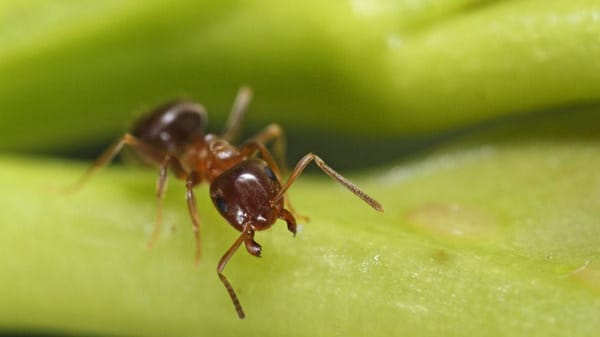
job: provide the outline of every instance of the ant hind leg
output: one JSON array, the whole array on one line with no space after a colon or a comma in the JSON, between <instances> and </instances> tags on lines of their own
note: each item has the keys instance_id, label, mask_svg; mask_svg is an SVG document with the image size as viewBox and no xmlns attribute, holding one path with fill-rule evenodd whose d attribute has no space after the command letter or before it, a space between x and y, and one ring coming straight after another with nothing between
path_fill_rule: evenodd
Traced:
<instances>
[{"instance_id":1,"label":"ant hind leg","mask_svg":"<svg viewBox=\"0 0 600 337\"><path fill-rule=\"evenodd\" d=\"M138 154L152 162L159 164L159 173L157 181L156 193L157 197L157 213L156 220L153 232L147 244L149 248L154 245L159 235L162 224L163 210L163 200L167 179L167 170L171 166L178 176L183 175L183 170L178 160L172 157L154 149L149 145L138 139L133 135L126 133L102 153L93 164L76 183L64 190L64 192L69 193L76 191L82 187L91 177L95 172L105 166L114 159L114 158L122 149L126 144L134 149Z\"/></svg>"},{"instance_id":2,"label":"ant hind leg","mask_svg":"<svg viewBox=\"0 0 600 337\"><path fill-rule=\"evenodd\" d=\"M246 87L241 87L238 91L228 119L222 135L222 138L229 142L233 142L237 137L240 131L241 125L242 120L252 99L252 92L250 88Z\"/></svg>"},{"instance_id":3,"label":"ant hind leg","mask_svg":"<svg viewBox=\"0 0 600 337\"><path fill-rule=\"evenodd\" d=\"M117 154L121 151L124 145L128 145L140 154L158 163L162 161L164 155L158 151L154 150L151 146L145 143L128 133L126 133L102 153L96 160L80 178L77 182L63 189L63 193L71 193L80 189L91 177L96 171L102 168L112 161Z\"/></svg>"}]
</instances>

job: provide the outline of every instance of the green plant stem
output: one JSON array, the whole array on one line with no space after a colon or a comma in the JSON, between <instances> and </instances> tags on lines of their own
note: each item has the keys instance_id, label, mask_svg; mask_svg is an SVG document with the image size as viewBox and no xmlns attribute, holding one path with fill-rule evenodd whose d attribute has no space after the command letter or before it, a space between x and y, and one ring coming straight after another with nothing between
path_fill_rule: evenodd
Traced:
<instances>
[{"instance_id":1,"label":"green plant stem","mask_svg":"<svg viewBox=\"0 0 600 337\"><path fill-rule=\"evenodd\" d=\"M268 231L257 233L256 240L264 246L263 258L257 259L240 250L225 270L246 310L247 320L239 321L215 270L218 259L238 236L217 214L206 197L207 187L197 188L202 224L203 259L197 269L193 263L193 239L184 201L184 190L180 183L172 180L165 205L165 228L154 250L144 246L151 232L155 214L153 174L112 167L97 174L83 190L65 197L52 189L73 182L84 170L83 165L2 156L0 192L0 329L34 329L136 336L242 336L363 336L367 335L458 336L484 334L491 336L591 336L600 330L600 250L600 227L596 226L600 207L600 147L595 133L570 133L596 124L596 113L569 115L580 123L533 123L519 131L512 127L505 129L512 137L476 141L433 153L417 160L356 181L384 205L386 212L380 215L328 179L304 177L289 191L297 209L311 218L294 240L281 222ZM529 138L519 139L523 131Z\"/></svg>"}]
</instances>

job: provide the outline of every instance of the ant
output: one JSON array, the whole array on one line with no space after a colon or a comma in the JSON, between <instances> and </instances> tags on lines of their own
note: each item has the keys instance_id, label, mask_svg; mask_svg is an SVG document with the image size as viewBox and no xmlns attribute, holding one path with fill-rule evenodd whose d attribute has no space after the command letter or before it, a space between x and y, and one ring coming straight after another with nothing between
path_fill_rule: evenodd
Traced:
<instances>
[{"instance_id":1,"label":"ant","mask_svg":"<svg viewBox=\"0 0 600 337\"><path fill-rule=\"evenodd\" d=\"M171 170L176 177L185 181L187 206L192 221L196 244L195 263L199 262L201 250L200 237L200 222L193 188L203 182L210 183L210 196L214 205L222 216L241 234L218 262L217 273L229 294L240 319L246 317L233 287L222 272L229 261L243 242L249 254L260 258L262 248L254 239L255 232L268 229L279 219L285 220L289 231L295 236L297 228L296 215L285 193L312 160L329 176L344 186L376 210L382 212L383 208L379 203L326 164L321 158L310 152L299 161L286 182L282 185L281 170L265 144L275 141L276 151L283 163L283 146L284 136L282 128L276 124L270 124L262 131L238 147L231 145L239 131L241 121L251 100L252 92L248 87L241 87L238 92L224 131L221 136L205 133L207 114L203 106L195 102L180 100L159 106L137 121L130 132L126 133L100 155L96 161L70 190L80 188L95 171L107 164L128 144L145 162L159 167L156 189L157 203L157 216L153 232L148 242L149 247L153 246L159 235L162 222L162 205L167 179L167 171Z\"/></svg>"}]
</instances>

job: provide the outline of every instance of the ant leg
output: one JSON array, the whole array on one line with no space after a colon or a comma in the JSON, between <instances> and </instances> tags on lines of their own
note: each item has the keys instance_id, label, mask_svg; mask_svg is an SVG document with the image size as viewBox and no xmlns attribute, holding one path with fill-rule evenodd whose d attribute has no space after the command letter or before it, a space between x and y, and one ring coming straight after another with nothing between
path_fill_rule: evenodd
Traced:
<instances>
[{"instance_id":1,"label":"ant leg","mask_svg":"<svg viewBox=\"0 0 600 337\"><path fill-rule=\"evenodd\" d=\"M162 227L163 217L163 200L166 187L167 179L167 174L168 166L171 160L171 157L167 155L161 164L159 168L159 174L157 180L156 188L157 204L157 213L156 220L153 232L147 244L147 248L152 248L159 237L160 231Z\"/></svg>"},{"instance_id":2,"label":"ant leg","mask_svg":"<svg viewBox=\"0 0 600 337\"><path fill-rule=\"evenodd\" d=\"M124 145L129 145L137 152L160 164L163 159L164 155L159 151L154 150L151 146L145 143L128 133L127 133L114 143L99 156L95 162L81 177L76 183L64 189L63 192L67 193L71 193L81 188L90 178L95 172L109 163L120 152Z\"/></svg>"},{"instance_id":3,"label":"ant leg","mask_svg":"<svg viewBox=\"0 0 600 337\"><path fill-rule=\"evenodd\" d=\"M310 162L315 161L319 168L332 178L340 183L357 196L377 211L383 212L382 206L375 200L354 184L330 167L319 157L313 153L309 153L300 160L288 179L286 183L275 197L271 200L271 204L275 205L280 199L284 197L285 193Z\"/></svg>"},{"instance_id":4,"label":"ant leg","mask_svg":"<svg viewBox=\"0 0 600 337\"><path fill-rule=\"evenodd\" d=\"M196 204L196 199L193 191L193 187L199 183L199 179L198 175L194 171L186 178L186 197L189 213L192 220L193 226L193 230L195 238L196 244L195 260L195 264L198 265L200 258L201 253L200 230L199 228L200 222Z\"/></svg>"},{"instance_id":5,"label":"ant leg","mask_svg":"<svg viewBox=\"0 0 600 337\"><path fill-rule=\"evenodd\" d=\"M278 162L279 166L278 168L280 172L279 177L280 181L282 181L281 176L290 172L286 162L286 139L285 134L282 128L279 124L273 123L270 124L248 141L245 143L250 143L254 142L264 145L273 140L273 155L270 155ZM298 214L292 204L290 198L286 195L284 198L285 203L291 212L297 217L303 221L310 221L307 216ZM269 152L265 149L260 153L265 158L264 152ZM272 168L275 165L269 164Z\"/></svg>"},{"instance_id":6,"label":"ant leg","mask_svg":"<svg viewBox=\"0 0 600 337\"><path fill-rule=\"evenodd\" d=\"M282 181L281 171L278 165L274 159L270 151L265 147L264 143L254 140L250 140L243 144L240 150L241 155L250 157L252 157L257 151L263 159L267 164L273 171L279 181Z\"/></svg>"},{"instance_id":7,"label":"ant leg","mask_svg":"<svg viewBox=\"0 0 600 337\"><path fill-rule=\"evenodd\" d=\"M156 195L157 197L157 215L155 224L153 232L147 244L147 248L152 248L158 238L160 231L162 227L163 213L163 200L167 179L167 175L168 155L160 166L157 181Z\"/></svg>"},{"instance_id":8,"label":"ant leg","mask_svg":"<svg viewBox=\"0 0 600 337\"><path fill-rule=\"evenodd\" d=\"M285 154L286 152L286 141L285 134L283 130L280 125L273 123L266 127L257 134L251 138L250 138L248 142L258 142L262 144L267 144L273 140L273 150L274 156L282 169L282 172L287 173L289 172L286 162Z\"/></svg>"},{"instance_id":9,"label":"ant leg","mask_svg":"<svg viewBox=\"0 0 600 337\"><path fill-rule=\"evenodd\" d=\"M221 258L217 266L217 272L220 279L224 285L227 290L234 305L238 315L240 319L243 319L245 316L244 312L237 296L233 288L223 273L222 273L226 265L230 259L237 250L242 243L248 240L252 240L253 232L249 224L244 227L240 236Z\"/></svg>"},{"instance_id":10,"label":"ant leg","mask_svg":"<svg viewBox=\"0 0 600 337\"><path fill-rule=\"evenodd\" d=\"M229 142L233 142L238 135L240 130L241 122L246 112L252 98L252 92L250 88L246 87L241 87L238 91L223 133L221 137Z\"/></svg>"},{"instance_id":11,"label":"ant leg","mask_svg":"<svg viewBox=\"0 0 600 337\"><path fill-rule=\"evenodd\" d=\"M128 132L99 156L97 160L75 184L65 189L66 193L74 192L83 186L95 172L109 163L122 149L124 145L129 145L138 153L146 157L152 161L160 164L156 190L157 200L157 216L153 232L147 244L150 249L154 245L159 235L162 226L163 208L163 199L166 186L167 176L167 171L170 165L177 176L185 175L185 171L177 159L153 149L150 145L146 144L130 134Z\"/></svg>"},{"instance_id":12,"label":"ant leg","mask_svg":"<svg viewBox=\"0 0 600 337\"><path fill-rule=\"evenodd\" d=\"M66 189L66 192L72 192L82 187L96 171L110 162L122 149L124 145L129 145L137 152L155 162L160 163L159 168L159 173L157 181L157 213L156 220L153 232L147 244L150 249L158 238L162 225L163 209L162 199L163 200L167 177L167 170L170 163L174 166L176 171L180 170L181 166L175 158L171 158L169 155L163 156L163 154L155 150L145 143L139 140L135 137L127 133L105 151L87 171L80 179L77 183Z\"/></svg>"},{"instance_id":13,"label":"ant leg","mask_svg":"<svg viewBox=\"0 0 600 337\"><path fill-rule=\"evenodd\" d=\"M152 248L159 237L163 221L163 201L167 183L167 172L170 167L177 177L183 178L187 175L180 162L175 158L168 155L164 157L164 158L159 167L159 173L156 186L157 206L157 216L153 232L147 243L147 248Z\"/></svg>"}]
</instances>

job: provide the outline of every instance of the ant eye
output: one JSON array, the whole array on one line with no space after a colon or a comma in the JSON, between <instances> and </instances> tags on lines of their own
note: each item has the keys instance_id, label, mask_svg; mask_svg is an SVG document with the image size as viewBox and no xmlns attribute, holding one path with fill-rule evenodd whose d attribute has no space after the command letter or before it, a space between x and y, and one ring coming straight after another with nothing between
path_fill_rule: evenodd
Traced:
<instances>
[{"instance_id":1,"label":"ant eye","mask_svg":"<svg viewBox=\"0 0 600 337\"><path fill-rule=\"evenodd\" d=\"M223 213L227 213L228 207L227 203L226 202L223 198L219 197L217 198L216 198L215 202L219 210Z\"/></svg>"},{"instance_id":2,"label":"ant eye","mask_svg":"<svg viewBox=\"0 0 600 337\"><path fill-rule=\"evenodd\" d=\"M277 181L277 179L274 173L270 167L266 166L265 168L265 172L266 174L271 180L276 181Z\"/></svg>"}]
</instances>

